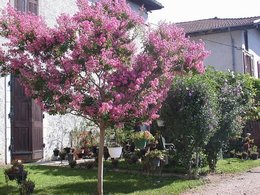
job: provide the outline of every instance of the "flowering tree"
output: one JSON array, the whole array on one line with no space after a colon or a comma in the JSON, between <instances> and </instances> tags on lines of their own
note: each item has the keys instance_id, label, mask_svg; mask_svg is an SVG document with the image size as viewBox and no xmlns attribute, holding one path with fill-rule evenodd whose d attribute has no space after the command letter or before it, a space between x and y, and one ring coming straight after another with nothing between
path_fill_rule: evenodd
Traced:
<instances>
[{"instance_id":1,"label":"flowering tree","mask_svg":"<svg viewBox=\"0 0 260 195\"><path fill-rule=\"evenodd\" d=\"M17 76L25 88L26 94L36 100L42 108L52 114L61 113L71 113L92 121L100 128L100 142L98 167L98 193L103 195L103 158L104 134L106 129L111 126L121 124L134 118L142 122L148 122L158 117L157 112L165 98L175 74L180 74L186 71L204 71L202 62L207 53L202 43L195 44L186 38L183 31L170 24L162 24L156 29L146 29L141 44L141 49L137 49L136 40L137 34L146 27L142 17L131 11L130 7L124 2L120 4L110 0L104 0L91 4L84 0L77 0L79 11L72 16L62 14L57 20L57 26L52 28L48 27L40 16L18 12L9 6L4 10L0 20L0 34L10 40L5 46L7 53L0 55L5 63L1 63L1 71L11 73Z\"/></svg>"}]
</instances>

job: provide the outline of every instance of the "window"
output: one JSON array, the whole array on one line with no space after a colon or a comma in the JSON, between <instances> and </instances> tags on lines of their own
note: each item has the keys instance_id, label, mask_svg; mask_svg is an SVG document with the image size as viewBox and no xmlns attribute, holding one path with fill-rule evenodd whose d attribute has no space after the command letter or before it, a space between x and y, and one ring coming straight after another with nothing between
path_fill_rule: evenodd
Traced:
<instances>
[{"instance_id":1,"label":"window","mask_svg":"<svg viewBox=\"0 0 260 195\"><path fill-rule=\"evenodd\" d=\"M37 15L38 13L38 0L14 0L14 6L17 10L27 12L31 12Z\"/></svg>"},{"instance_id":2,"label":"window","mask_svg":"<svg viewBox=\"0 0 260 195\"><path fill-rule=\"evenodd\" d=\"M243 52L243 56L244 68L244 73L247 73L251 75L252 77L254 73L253 68L253 56L250 54L246 52Z\"/></svg>"},{"instance_id":3,"label":"window","mask_svg":"<svg viewBox=\"0 0 260 195\"><path fill-rule=\"evenodd\" d=\"M244 40L245 44L245 48L248 52L248 33L245 29L244 34Z\"/></svg>"}]
</instances>

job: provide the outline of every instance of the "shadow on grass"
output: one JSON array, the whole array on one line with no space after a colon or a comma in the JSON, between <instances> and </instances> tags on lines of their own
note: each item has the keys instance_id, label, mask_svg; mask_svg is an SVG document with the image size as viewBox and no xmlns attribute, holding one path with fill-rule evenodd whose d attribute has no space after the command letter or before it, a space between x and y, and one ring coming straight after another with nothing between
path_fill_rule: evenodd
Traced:
<instances>
[{"instance_id":1,"label":"shadow on grass","mask_svg":"<svg viewBox=\"0 0 260 195\"><path fill-rule=\"evenodd\" d=\"M82 169L75 169L67 167L48 166L44 165L31 165L26 167L26 169L28 169L31 174L42 174L50 176L62 176L66 177L73 176L79 176L83 178L84 179L96 179L97 172L96 170Z\"/></svg>"},{"instance_id":2,"label":"shadow on grass","mask_svg":"<svg viewBox=\"0 0 260 195\"><path fill-rule=\"evenodd\" d=\"M58 167L46 166L34 165L32 166L28 166L28 170L32 173L29 174L37 174L37 177L41 177L41 173L42 174L48 175L48 179L53 179L49 176L61 176L63 181L54 181L57 183L54 185L48 185L37 188L37 185L40 186L41 184L36 184L35 194L96 194L97 190L97 170L77 169L73 169L65 167ZM177 180L173 178L165 178L153 176L145 176L140 174L136 174L113 172L108 172L104 171L104 194L111 194L122 193L120 194L132 193L138 191L152 190L158 188L171 184ZM76 176L75 179L71 179L71 176ZM78 177L83 179L76 179Z\"/></svg>"},{"instance_id":3,"label":"shadow on grass","mask_svg":"<svg viewBox=\"0 0 260 195\"><path fill-rule=\"evenodd\" d=\"M104 185L104 194L122 194L133 193L137 191L144 191L149 189L150 190L163 187L165 185L167 185L173 182L173 180L165 180L163 181L159 179L142 178L134 179L121 180L117 179L116 178L111 180L112 179L105 178ZM69 194L67 195L76 194L78 195L83 194L97 194L97 182L93 181L83 181L79 182L67 183L65 184L52 186L47 188L49 189L46 191L43 189L35 190L35 194L64 194L62 195ZM146 180L146 182L143 181Z\"/></svg>"},{"instance_id":4,"label":"shadow on grass","mask_svg":"<svg viewBox=\"0 0 260 195\"><path fill-rule=\"evenodd\" d=\"M18 188L17 186L14 186L0 183L0 194L3 195L17 195L19 193Z\"/></svg>"}]
</instances>

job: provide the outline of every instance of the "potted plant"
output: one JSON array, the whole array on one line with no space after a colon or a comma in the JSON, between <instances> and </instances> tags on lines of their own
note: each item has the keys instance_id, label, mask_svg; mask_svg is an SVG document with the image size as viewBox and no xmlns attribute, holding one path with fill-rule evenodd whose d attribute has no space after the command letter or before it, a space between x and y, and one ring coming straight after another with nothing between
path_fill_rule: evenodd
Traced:
<instances>
[{"instance_id":1,"label":"potted plant","mask_svg":"<svg viewBox=\"0 0 260 195\"><path fill-rule=\"evenodd\" d=\"M147 143L147 142L151 142L155 140L154 136L148 131L140 131L138 132L134 132L131 137L134 143L136 148L141 149L145 147Z\"/></svg>"},{"instance_id":2,"label":"potted plant","mask_svg":"<svg viewBox=\"0 0 260 195\"><path fill-rule=\"evenodd\" d=\"M69 147L65 147L64 150L67 154L69 154L71 150L71 148Z\"/></svg>"},{"instance_id":3,"label":"potted plant","mask_svg":"<svg viewBox=\"0 0 260 195\"><path fill-rule=\"evenodd\" d=\"M155 170L163 165L160 163L163 162L166 155L165 151L160 150L156 149L154 150L152 150L145 154L145 155L142 162L145 170L149 171L151 170Z\"/></svg>"},{"instance_id":4,"label":"potted plant","mask_svg":"<svg viewBox=\"0 0 260 195\"><path fill-rule=\"evenodd\" d=\"M248 152L242 152L242 159L247 160L248 158Z\"/></svg>"},{"instance_id":5,"label":"potted plant","mask_svg":"<svg viewBox=\"0 0 260 195\"><path fill-rule=\"evenodd\" d=\"M122 147L120 146L110 146L109 148L108 146L108 151L111 158L115 159L116 158L120 158L122 153Z\"/></svg>"},{"instance_id":6,"label":"potted plant","mask_svg":"<svg viewBox=\"0 0 260 195\"><path fill-rule=\"evenodd\" d=\"M10 167L12 168L8 168L4 170L4 174L5 174L6 181L11 180L11 181L16 179L16 177L18 170L16 168Z\"/></svg>"},{"instance_id":7,"label":"potted plant","mask_svg":"<svg viewBox=\"0 0 260 195\"><path fill-rule=\"evenodd\" d=\"M257 152L251 152L250 155L250 159L255 160L257 160L259 155L259 153Z\"/></svg>"},{"instance_id":8,"label":"potted plant","mask_svg":"<svg viewBox=\"0 0 260 195\"><path fill-rule=\"evenodd\" d=\"M257 151L257 146L253 146L251 150L250 151L250 159L255 160L257 160L259 155L259 153Z\"/></svg>"},{"instance_id":9,"label":"potted plant","mask_svg":"<svg viewBox=\"0 0 260 195\"><path fill-rule=\"evenodd\" d=\"M53 155L56 157L58 157L60 152L61 151L57 148L56 147L53 151Z\"/></svg>"},{"instance_id":10,"label":"potted plant","mask_svg":"<svg viewBox=\"0 0 260 195\"><path fill-rule=\"evenodd\" d=\"M4 172L6 180L6 182L9 180L16 180L19 185L22 181L26 180L27 176L27 172L28 171L24 170L24 167L20 161L15 161L12 165L12 167L5 169Z\"/></svg>"},{"instance_id":11,"label":"potted plant","mask_svg":"<svg viewBox=\"0 0 260 195\"><path fill-rule=\"evenodd\" d=\"M106 138L106 143L108 151L109 154L111 158L120 158L122 153L122 149L123 149L122 145L125 141L127 138L126 133L123 129L119 129L119 128L117 129L109 129L111 130L107 131Z\"/></svg>"},{"instance_id":12,"label":"potted plant","mask_svg":"<svg viewBox=\"0 0 260 195\"><path fill-rule=\"evenodd\" d=\"M119 145L119 144L115 142L110 142L112 143L109 143L107 147L108 151L109 154L111 158L120 158L121 156L123 147Z\"/></svg>"}]
</instances>

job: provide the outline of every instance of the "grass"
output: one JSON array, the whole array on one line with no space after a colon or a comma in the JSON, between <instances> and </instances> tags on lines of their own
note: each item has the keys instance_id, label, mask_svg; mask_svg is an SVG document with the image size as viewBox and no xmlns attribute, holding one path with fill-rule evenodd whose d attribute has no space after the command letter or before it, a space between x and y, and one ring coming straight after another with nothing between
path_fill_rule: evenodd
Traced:
<instances>
[{"instance_id":1,"label":"grass","mask_svg":"<svg viewBox=\"0 0 260 195\"><path fill-rule=\"evenodd\" d=\"M36 186L35 193L33 194L45 195L60 194L65 195L96 194L97 182L97 170L79 169L73 169L66 167L57 167L38 165L25 165L26 169L29 173L28 178L35 182ZM134 174L105 171L104 176L104 190L105 194L150 194L179 194L185 190L203 184L202 180L181 180L181 179L151 176L144 176L140 174ZM10 181L7 186L5 182L5 178L2 170L0 170L3 174L0 174L0 194L18 194L17 183Z\"/></svg>"},{"instance_id":2,"label":"grass","mask_svg":"<svg viewBox=\"0 0 260 195\"><path fill-rule=\"evenodd\" d=\"M228 158L230 159L226 159L219 161L218 160L217 169L217 173L237 173L246 171L250 169L251 168L255 167L260 166L260 160L244 160L236 158Z\"/></svg>"},{"instance_id":3,"label":"grass","mask_svg":"<svg viewBox=\"0 0 260 195\"><path fill-rule=\"evenodd\" d=\"M97 170L81 169L73 169L66 167L58 167L38 165L26 165L25 167L29 173L28 178L35 182L36 185L35 194L40 195L45 195L60 194L65 195L96 194L97 178ZM104 192L109 195L120 194L149 195L156 194L179 194L186 190L203 184L203 180L191 180L179 179L172 177L167 177L145 176L138 174L123 173L108 171L104 171ZM245 171L253 167L260 166L260 160L251 160L230 159L219 161L217 172L232 173ZM16 183L10 181L7 186L3 172L3 168L0 168L0 194L13 195L18 194L18 189Z\"/></svg>"}]
</instances>

